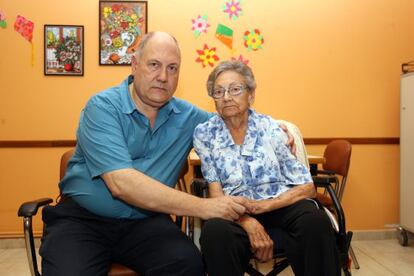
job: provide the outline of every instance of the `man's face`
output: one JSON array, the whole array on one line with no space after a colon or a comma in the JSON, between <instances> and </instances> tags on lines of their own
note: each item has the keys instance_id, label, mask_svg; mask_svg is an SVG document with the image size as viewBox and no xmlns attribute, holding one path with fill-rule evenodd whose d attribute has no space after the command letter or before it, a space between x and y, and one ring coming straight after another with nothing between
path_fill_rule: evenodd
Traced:
<instances>
[{"instance_id":1,"label":"man's face","mask_svg":"<svg viewBox=\"0 0 414 276\"><path fill-rule=\"evenodd\" d=\"M137 59L134 55L132 59L132 73L134 77L134 82L135 90L141 104L147 107L158 108L160 107L170 100L176 89L178 81L180 65L180 56L178 47L171 37L160 34L162 35L157 35L150 39L142 52Z\"/></svg>"}]
</instances>

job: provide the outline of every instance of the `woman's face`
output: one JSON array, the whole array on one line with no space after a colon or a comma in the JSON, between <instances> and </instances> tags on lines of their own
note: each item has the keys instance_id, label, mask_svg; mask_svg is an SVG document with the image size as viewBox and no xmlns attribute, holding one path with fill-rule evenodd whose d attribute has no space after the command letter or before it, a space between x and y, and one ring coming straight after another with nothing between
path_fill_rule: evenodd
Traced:
<instances>
[{"instance_id":1,"label":"woman's face","mask_svg":"<svg viewBox=\"0 0 414 276\"><path fill-rule=\"evenodd\" d=\"M245 79L242 75L234 71L225 71L218 76L215 82L214 89L220 89L224 88L227 91L222 98L214 99L215 101L216 109L223 119L234 117L242 116L247 114L248 110L254 99L254 91L248 91L246 86ZM244 87L243 92L233 97L229 92L229 88L240 87L240 86Z\"/></svg>"}]
</instances>

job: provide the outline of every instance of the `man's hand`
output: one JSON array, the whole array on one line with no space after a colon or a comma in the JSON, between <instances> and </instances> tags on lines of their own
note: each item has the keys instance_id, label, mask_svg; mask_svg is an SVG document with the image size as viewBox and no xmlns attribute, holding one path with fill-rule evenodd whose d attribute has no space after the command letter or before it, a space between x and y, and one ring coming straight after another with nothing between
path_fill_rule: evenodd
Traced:
<instances>
[{"instance_id":1,"label":"man's hand","mask_svg":"<svg viewBox=\"0 0 414 276\"><path fill-rule=\"evenodd\" d=\"M296 144L295 146L294 138L287 128L285 124L281 123L279 123L280 127L285 131L288 137L288 141L286 143L290 148L291 149L291 153L296 156Z\"/></svg>"},{"instance_id":2,"label":"man's hand","mask_svg":"<svg viewBox=\"0 0 414 276\"><path fill-rule=\"evenodd\" d=\"M267 233L264 228L256 219L249 216L243 216L238 222L241 227L247 232L251 246L251 250L254 255L258 260L262 262L266 262L273 258L273 242Z\"/></svg>"},{"instance_id":3,"label":"man's hand","mask_svg":"<svg viewBox=\"0 0 414 276\"><path fill-rule=\"evenodd\" d=\"M227 196L219 196L221 197L208 198L203 200L204 205L202 207L202 213L200 217L205 220L213 218L221 218L234 221L239 219L246 212L246 208L243 204L247 204L248 200L246 199Z\"/></svg>"},{"instance_id":4,"label":"man's hand","mask_svg":"<svg viewBox=\"0 0 414 276\"><path fill-rule=\"evenodd\" d=\"M255 213L257 207L256 206L256 202L258 201L248 199L248 198L240 196L230 196L235 202L239 204L244 206L246 208L245 213Z\"/></svg>"}]
</instances>

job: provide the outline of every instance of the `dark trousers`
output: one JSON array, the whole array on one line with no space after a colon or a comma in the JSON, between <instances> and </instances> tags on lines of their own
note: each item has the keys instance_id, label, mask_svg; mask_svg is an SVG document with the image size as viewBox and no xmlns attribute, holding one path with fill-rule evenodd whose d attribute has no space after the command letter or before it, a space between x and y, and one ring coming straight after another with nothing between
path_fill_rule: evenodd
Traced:
<instances>
[{"instance_id":1,"label":"dark trousers","mask_svg":"<svg viewBox=\"0 0 414 276\"><path fill-rule=\"evenodd\" d=\"M254 217L264 226L274 243L274 250L279 252L282 248L285 251L295 275L330 276L340 275L339 255L335 240L334 230L329 219L323 210L319 209L314 201L302 200L290 206ZM200 239L201 248L209 276L244 275L249 261L252 256L249 239L246 233L238 224L221 219L212 219L204 223Z\"/></svg>"},{"instance_id":2,"label":"dark trousers","mask_svg":"<svg viewBox=\"0 0 414 276\"><path fill-rule=\"evenodd\" d=\"M144 275L204 275L204 271L201 254L193 243L174 223L168 215L159 214L153 217L138 220L116 219L105 218L91 213L70 199L64 201L53 207L44 207L43 212L43 217L46 227L39 252L42 257L42 275L71 275L107 275L111 263L115 262L126 266Z\"/></svg>"}]
</instances>

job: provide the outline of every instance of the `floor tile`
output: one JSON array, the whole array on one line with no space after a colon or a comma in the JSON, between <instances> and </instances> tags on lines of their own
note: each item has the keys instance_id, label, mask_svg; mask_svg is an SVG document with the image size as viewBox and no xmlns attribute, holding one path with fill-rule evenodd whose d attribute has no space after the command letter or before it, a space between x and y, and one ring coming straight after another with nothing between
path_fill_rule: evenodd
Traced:
<instances>
[{"instance_id":1,"label":"floor tile","mask_svg":"<svg viewBox=\"0 0 414 276\"><path fill-rule=\"evenodd\" d=\"M360 265L360 270L352 268L352 276L409 276L414 275L414 242L412 239L407 247L402 247L395 238L391 240L358 240L352 242L353 248ZM25 249L21 248L12 248L10 249L0 249L0 275L15 276L30 276ZM271 269L273 263L259 264L260 270L265 273ZM290 267L278 275L283 276L292 276L294 275Z\"/></svg>"}]
</instances>

